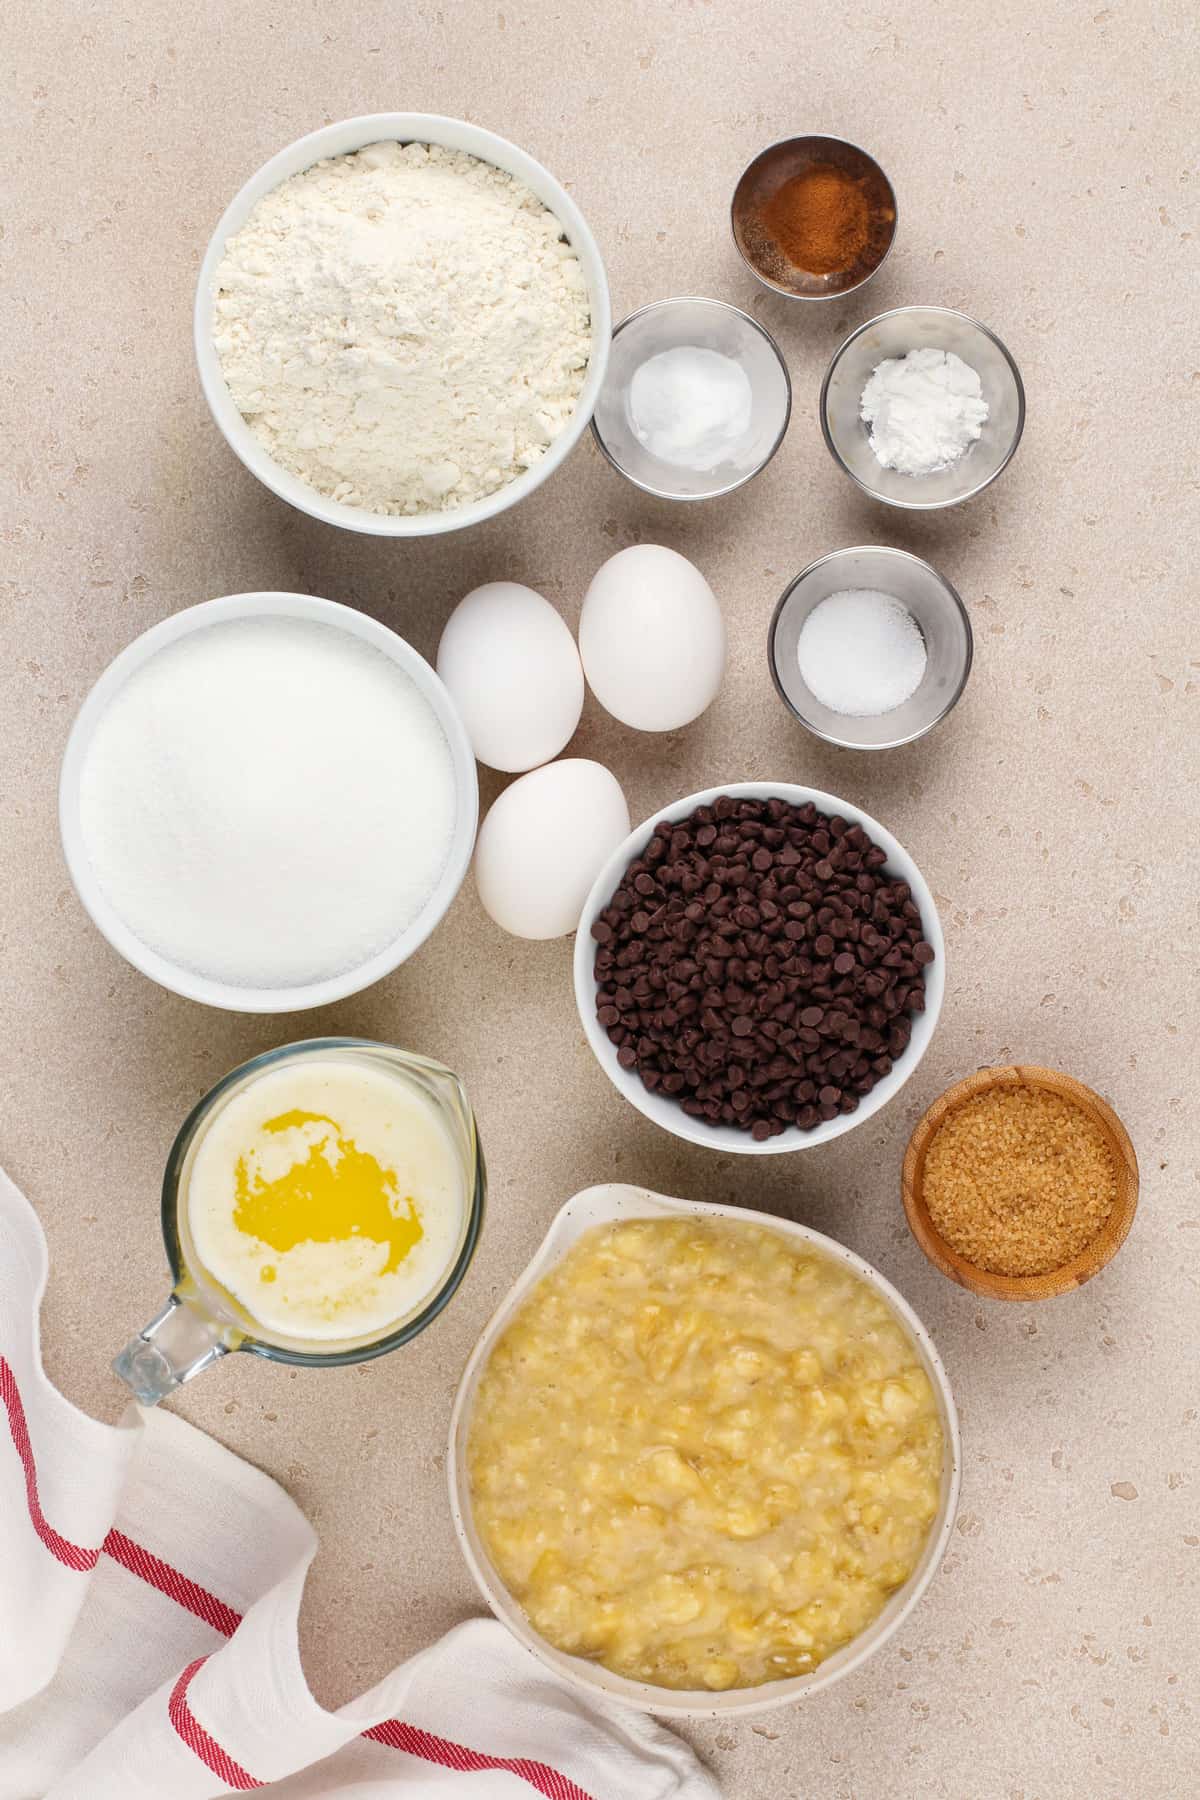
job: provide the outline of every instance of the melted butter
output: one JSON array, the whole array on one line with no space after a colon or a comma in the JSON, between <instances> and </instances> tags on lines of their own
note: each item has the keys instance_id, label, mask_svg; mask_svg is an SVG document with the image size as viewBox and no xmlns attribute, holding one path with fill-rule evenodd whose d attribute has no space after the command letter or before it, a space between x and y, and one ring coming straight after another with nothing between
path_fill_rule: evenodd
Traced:
<instances>
[{"instance_id":1,"label":"melted butter","mask_svg":"<svg viewBox=\"0 0 1200 1800\"><path fill-rule=\"evenodd\" d=\"M293 1109L262 1122L264 1133L300 1132L309 1145L306 1159L293 1162L284 1173L272 1177L264 1173L254 1149L238 1157L235 1170L236 1200L233 1217L236 1228L281 1254L303 1243L339 1243L360 1235L388 1248L381 1274L396 1269L425 1233L412 1195L400 1196L396 1175L344 1134L337 1121L324 1115ZM261 1281L274 1282L277 1270L265 1263L260 1270Z\"/></svg>"},{"instance_id":2,"label":"melted butter","mask_svg":"<svg viewBox=\"0 0 1200 1800\"><path fill-rule=\"evenodd\" d=\"M216 1110L197 1146L187 1179L185 1253L201 1284L244 1312L243 1323L260 1336L318 1346L325 1342L377 1337L404 1319L437 1287L460 1247L467 1190L457 1149L437 1106L415 1085L361 1054L332 1052L326 1055L299 1054L249 1081Z\"/></svg>"}]
</instances>

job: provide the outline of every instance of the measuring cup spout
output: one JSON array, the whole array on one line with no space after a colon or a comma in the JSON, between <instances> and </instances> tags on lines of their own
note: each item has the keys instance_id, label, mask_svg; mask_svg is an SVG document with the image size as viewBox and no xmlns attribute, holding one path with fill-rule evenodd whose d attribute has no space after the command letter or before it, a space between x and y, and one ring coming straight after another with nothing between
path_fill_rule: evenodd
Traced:
<instances>
[{"instance_id":1,"label":"measuring cup spout","mask_svg":"<svg viewBox=\"0 0 1200 1800\"><path fill-rule=\"evenodd\" d=\"M136 1335L114 1360L111 1368L130 1387L139 1402L150 1407L217 1360L233 1346L224 1340L224 1329L174 1292L160 1313Z\"/></svg>"}]
</instances>

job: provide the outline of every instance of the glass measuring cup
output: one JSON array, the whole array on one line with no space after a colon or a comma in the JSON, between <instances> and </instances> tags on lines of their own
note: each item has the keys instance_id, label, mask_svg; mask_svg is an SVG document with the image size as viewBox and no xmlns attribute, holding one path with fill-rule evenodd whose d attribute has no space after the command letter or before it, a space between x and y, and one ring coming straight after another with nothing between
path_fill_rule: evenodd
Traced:
<instances>
[{"instance_id":1,"label":"glass measuring cup","mask_svg":"<svg viewBox=\"0 0 1200 1800\"><path fill-rule=\"evenodd\" d=\"M179 1130L165 1168L162 1193L162 1229L174 1286L162 1310L123 1349L111 1366L143 1405L152 1405L232 1350L242 1350L277 1361L309 1367L332 1367L368 1360L394 1349L419 1334L448 1303L468 1268L481 1232L486 1185L485 1168L474 1118L461 1080L439 1063L389 1045L353 1038L321 1038L288 1045L261 1055L234 1069L198 1103ZM458 1164L462 1182L462 1220L455 1249L436 1285L410 1311L379 1332L316 1343L266 1329L207 1271L195 1250L188 1218L189 1182L196 1155L206 1133L232 1099L264 1073L316 1058L367 1066L406 1084L433 1109L445 1130Z\"/></svg>"}]
</instances>

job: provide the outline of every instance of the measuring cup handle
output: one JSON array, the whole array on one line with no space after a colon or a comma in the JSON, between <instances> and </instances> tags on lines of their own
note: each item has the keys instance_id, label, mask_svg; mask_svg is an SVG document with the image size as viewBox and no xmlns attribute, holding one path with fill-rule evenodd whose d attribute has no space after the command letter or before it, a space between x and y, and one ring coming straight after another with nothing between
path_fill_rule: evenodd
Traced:
<instances>
[{"instance_id":1,"label":"measuring cup handle","mask_svg":"<svg viewBox=\"0 0 1200 1800\"><path fill-rule=\"evenodd\" d=\"M138 1401L150 1407L226 1353L231 1346L223 1340L222 1327L173 1293L160 1313L114 1358L112 1369L131 1388Z\"/></svg>"}]
</instances>

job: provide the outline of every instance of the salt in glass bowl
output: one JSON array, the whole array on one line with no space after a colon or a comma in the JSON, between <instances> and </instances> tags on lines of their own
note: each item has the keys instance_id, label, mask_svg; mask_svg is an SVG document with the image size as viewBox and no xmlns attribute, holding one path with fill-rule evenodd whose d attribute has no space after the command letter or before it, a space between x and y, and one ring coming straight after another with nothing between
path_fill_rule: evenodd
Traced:
<instances>
[{"instance_id":1,"label":"salt in glass bowl","mask_svg":"<svg viewBox=\"0 0 1200 1800\"><path fill-rule=\"evenodd\" d=\"M611 308L605 269L596 240L573 199L543 166L509 140L467 121L425 113L377 113L330 124L303 137L277 153L239 190L218 223L201 264L194 307L194 344L201 385L213 418L232 450L265 487L302 512L327 523L377 536L406 538L443 534L489 519L531 494L564 462L585 431L604 378L611 336ZM276 462L254 434L230 394L213 341L214 285L227 240L242 228L259 200L283 182L323 159L347 155L379 141L432 144L460 151L492 164L518 179L556 216L580 263L591 307L591 352L584 382L571 417L537 463L493 493L461 507L403 515L380 514L330 498Z\"/></svg>"},{"instance_id":2,"label":"salt in glass bowl","mask_svg":"<svg viewBox=\"0 0 1200 1800\"><path fill-rule=\"evenodd\" d=\"M881 546L859 546L837 550L811 563L794 578L777 603L768 632L768 662L776 690L795 718L815 736L842 749L885 750L913 742L934 728L955 706L965 687L973 660L973 635L969 617L956 589L928 563L904 550ZM893 595L912 615L926 643L927 663L920 684L908 699L889 712L859 717L838 713L818 700L801 675L797 646L804 623L815 607L832 594L855 589L869 589Z\"/></svg>"},{"instance_id":3,"label":"salt in glass bowl","mask_svg":"<svg viewBox=\"0 0 1200 1800\"><path fill-rule=\"evenodd\" d=\"M72 727L64 754L59 787L60 832L68 871L83 906L102 935L128 963L167 990L218 1009L252 1014L285 1013L329 1004L355 994L390 973L416 951L448 911L464 879L473 850L478 818L478 784L475 757L461 719L438 675L415 649L384 625L357 610L315 596L262 591L213 599L173 614L135 639L109 664L86 697ZM454 769L456 808L448 860L417 916L385 946L363 964L327 978L289 987L250 987L217 981L169 960L138 937L104 895L86 849L81 822L80 781L97 725L121 687L156 654L185 636L228 621L265 617L309 620L346 633L374 647L402 670L435 716L445 736ZM381 779L395 779L395 771L381 771Z\"/></svg>"},{"instance_id":4,"label":"salt in glass bowl","mask_svg":"<svg viewBox=\"0 0 1200 1800\"><path fill-rule=\"evenodd\" d=\"M1018 448L1025 421L1025 395L1019 371L1007 347L989 328L959 312L941 307L909 306L881 314L855 330L835 353L822 384L819 405L821 425L827 447L839 467L872 498L905 510L931 510L956 505L981 492L1002 474ZM882 466L871 447L868 427L860 415L863 389L878 364L920 348L935 348L954 353L978 374L988 413L979 437L950 467L928 475L911 475Z\"/></svg>"},{"instance_id":5,"label":"salt in glass bowl","mask_svg":"<svg viewBox=\"0 0 1200 1800\"><path fill-rule=\"evenodd\" d=\"M607 860L585 901L576 935L573 967L576 1002L584 1034L604 1074L631 1105L674 1137L725 1154L776 1155L819 1146L860 1126L892 1099L912 1076L928 1048L936 1028L945 991L945 945L938 912L930 888L909 852L875 819L859 807L826 792L783 782L742 782L713 787L661 807L635 829ZM736 800L778 798L796 807L811 803L827 816L840 815L850 826L859 825L886 854L888 877L906 882L920 914L922 934L936 954L925 970L925 1011L912 1016L910 1043L891 1068L861 1100L856 1110L803 1130L796 1125L760 1142L748 1131L689 1116L672 1097L646 1089L637 1071L620 1066L617 1048L597 1018L596 945L590 927L607 905L630 863L642 854L661 820L681 820L724 795Z\"/></svg>"},{"instance_id":6,"label":"salt in glass bowl","mask_svg":"<svg viewBox=\"0 0 1200 1800\"><path fill-rule=\"evenodd\" d=\"M607 375L598 397L592 422L595 439L610 463L640 490L659 498L693 502L730 493L754 478L774 456L786 433L791 413L791 382L783 356L770 334L745 312L723 301L684 295L654 302L627 316L614 330ZM751 425L724 460L707 472L686 468L655 456L636 434L630 409L630 388L636 370L651 357L684 346L711 350L736 361L746 372L752 391Z\"/></svg>"}]
</instances>

